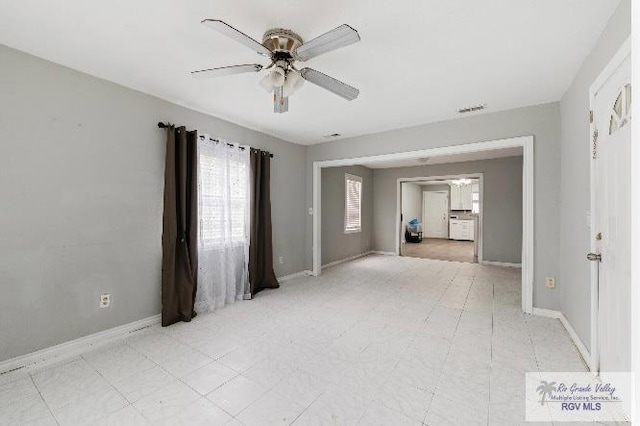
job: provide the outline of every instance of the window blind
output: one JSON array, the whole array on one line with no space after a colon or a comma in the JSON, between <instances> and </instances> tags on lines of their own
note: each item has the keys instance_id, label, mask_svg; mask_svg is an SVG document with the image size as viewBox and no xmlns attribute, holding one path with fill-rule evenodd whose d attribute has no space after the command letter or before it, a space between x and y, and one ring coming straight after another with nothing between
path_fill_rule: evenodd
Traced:
<instances>
[{"instance_id":1,"label":"window blind","mask_svg":"<svg viewBox=\"0 0 640 426\"><path fill-rule=\"evenodd\" d=\"M201 219L201 226L200 235L207 246L222 244L225 242L240 243L245 240L245 210L248 203L247 197L248 171L246 165L238 161L214 157L206 154L200 154L200 171L201 179L200 183L201 199L200 211Z\"/></svg>"},{"instance_id":2,"label":"window blind","mask_svg":"<svg viewBox=\"0 0 640 426\"><path fill-rule=\"evenodd\" d=\"M345 233L361 232L361 208L362 186L362 178L354 175L345 174Z\"/></svg>"}]
</instances>

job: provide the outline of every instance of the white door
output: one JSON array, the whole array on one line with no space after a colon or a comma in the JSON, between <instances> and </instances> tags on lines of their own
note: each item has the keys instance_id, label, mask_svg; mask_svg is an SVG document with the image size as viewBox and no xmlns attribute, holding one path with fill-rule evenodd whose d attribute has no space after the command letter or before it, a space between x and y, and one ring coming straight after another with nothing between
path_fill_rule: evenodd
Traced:
<instances>
[{"instance_id":1,"label":"white door","mask_svg":"<svg viewBox=\"0 0 640 426\"><path fill-rule=\"evenodd\" d=\"M423 194L423 236L427 238L448 238L448 195L446 192L426 191Z\"/></svg>"},{"instance_id":2,"label":"white door","mask_svg":"<svg viewBox=\"0 0 640 426\"><path fill-rule=\"evenodd\" d=\"M600 356L594 359L597 369L602 372L631 371L631 240L630 236L631 218L631 159L631 56L627 56L594 94L592 107L594 116L592 139L592 251L588 258L594 262L592 273L596 285L597 308L595 325L597 329L597 352Z\"/></svg>"}]
</instances>

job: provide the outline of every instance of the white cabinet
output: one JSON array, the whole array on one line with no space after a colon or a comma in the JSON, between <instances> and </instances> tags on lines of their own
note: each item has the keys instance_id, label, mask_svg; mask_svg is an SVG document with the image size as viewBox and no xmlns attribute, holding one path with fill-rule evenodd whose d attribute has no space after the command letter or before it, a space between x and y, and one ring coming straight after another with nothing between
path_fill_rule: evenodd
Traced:
<instances>
[{"instance_id":1,"label":"white cabinet","mask_svg":"<svg viewBox=\"0 0 640 426\"><path fill-rule=\"evenodd\" d=\"M450 187L450 210L472 210L472 184L459 185L451 184Z\"/></svg>"},{"instance_id":2,"label":"white cabinet","mask_svg":"<svg viewBox=\"0 0 640 426\"><path fill-rule=\"evenodd\" d=\"M461 228L460 230L461 225L460 221L451 219L450 221L449 232L449 238L454 240L459 239L460 239L461 233Z\"/></svg>"},{"instance_id":3,"label":"white cabinet","mask_svg":"<svg viewBox=\"0 0 640 426\"><path fill-rule=\"evenodd\" d=\"M455 240L466 240L473 241L475 237L475 231L474 220L450 219L450 227L449 238Z\"/></svg>"},{"instance_id":4,"label":"white cabinet","mask_svg":"<svg viewBox=\"0 0 640 426\"><path fill-rule=\"evenodd\" d=\"M469 185L463 185L459 188L461 188L460 201L462 208L460 209L465 210L472 210L472 185L468 184Z\"/></svg>"},{"instance_id":5,"label":"white cabinet","mask_svg":"<svg viewBox=\"0 0 640 426\"><path fill-rule=\"evenodd\" d=\"M450 210L459 210L460 204L460 197L461 191L460 186L456 185L450 185Z\"/></svg>"}]
</instances>

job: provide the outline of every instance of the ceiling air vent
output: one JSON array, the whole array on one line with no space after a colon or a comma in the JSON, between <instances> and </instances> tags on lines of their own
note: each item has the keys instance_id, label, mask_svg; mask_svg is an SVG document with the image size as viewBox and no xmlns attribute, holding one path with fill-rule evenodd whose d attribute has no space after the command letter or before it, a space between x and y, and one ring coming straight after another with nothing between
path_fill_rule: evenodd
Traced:
<instances>
[{"instance_id":1,"label":"ceiling air vent","mask_svg":"<svg viewBox=\"0 0 640 426\"><path fill-rule=\"evenodd\" d=\"M340 137L342 135L339 133L334 133L330 134L324 135L324 138L328 138L327 139Z\"/></svg>"},{"instance_id":2,"label":"ceiling air vent","mask_svg":"<svg viewBox=\"0 0 640 426\"><path fill-rule=\"evenodd\" d=\"M486 104L476 104L478 105L474 105L466 107L460 108L458 109L458 113L462 114L480 111L486 108Z\"/></svg>"}]
</instances>

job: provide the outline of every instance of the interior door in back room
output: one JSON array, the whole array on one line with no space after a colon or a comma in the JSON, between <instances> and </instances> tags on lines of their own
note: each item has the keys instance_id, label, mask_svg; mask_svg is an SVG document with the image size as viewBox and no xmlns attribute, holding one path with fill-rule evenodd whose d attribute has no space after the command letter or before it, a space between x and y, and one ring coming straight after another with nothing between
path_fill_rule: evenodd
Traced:
<instances>
[{"instance_id":1,"label":"interior door in back room","mask_svg":"<svg viewBox=\"0 0 640 426\"><path fill-rule=\"evenodd\" d=\"M423 191L423 235L427 238L449 238L448 222L449 204L447 191Z\"/></svg>"}]
</instances>

